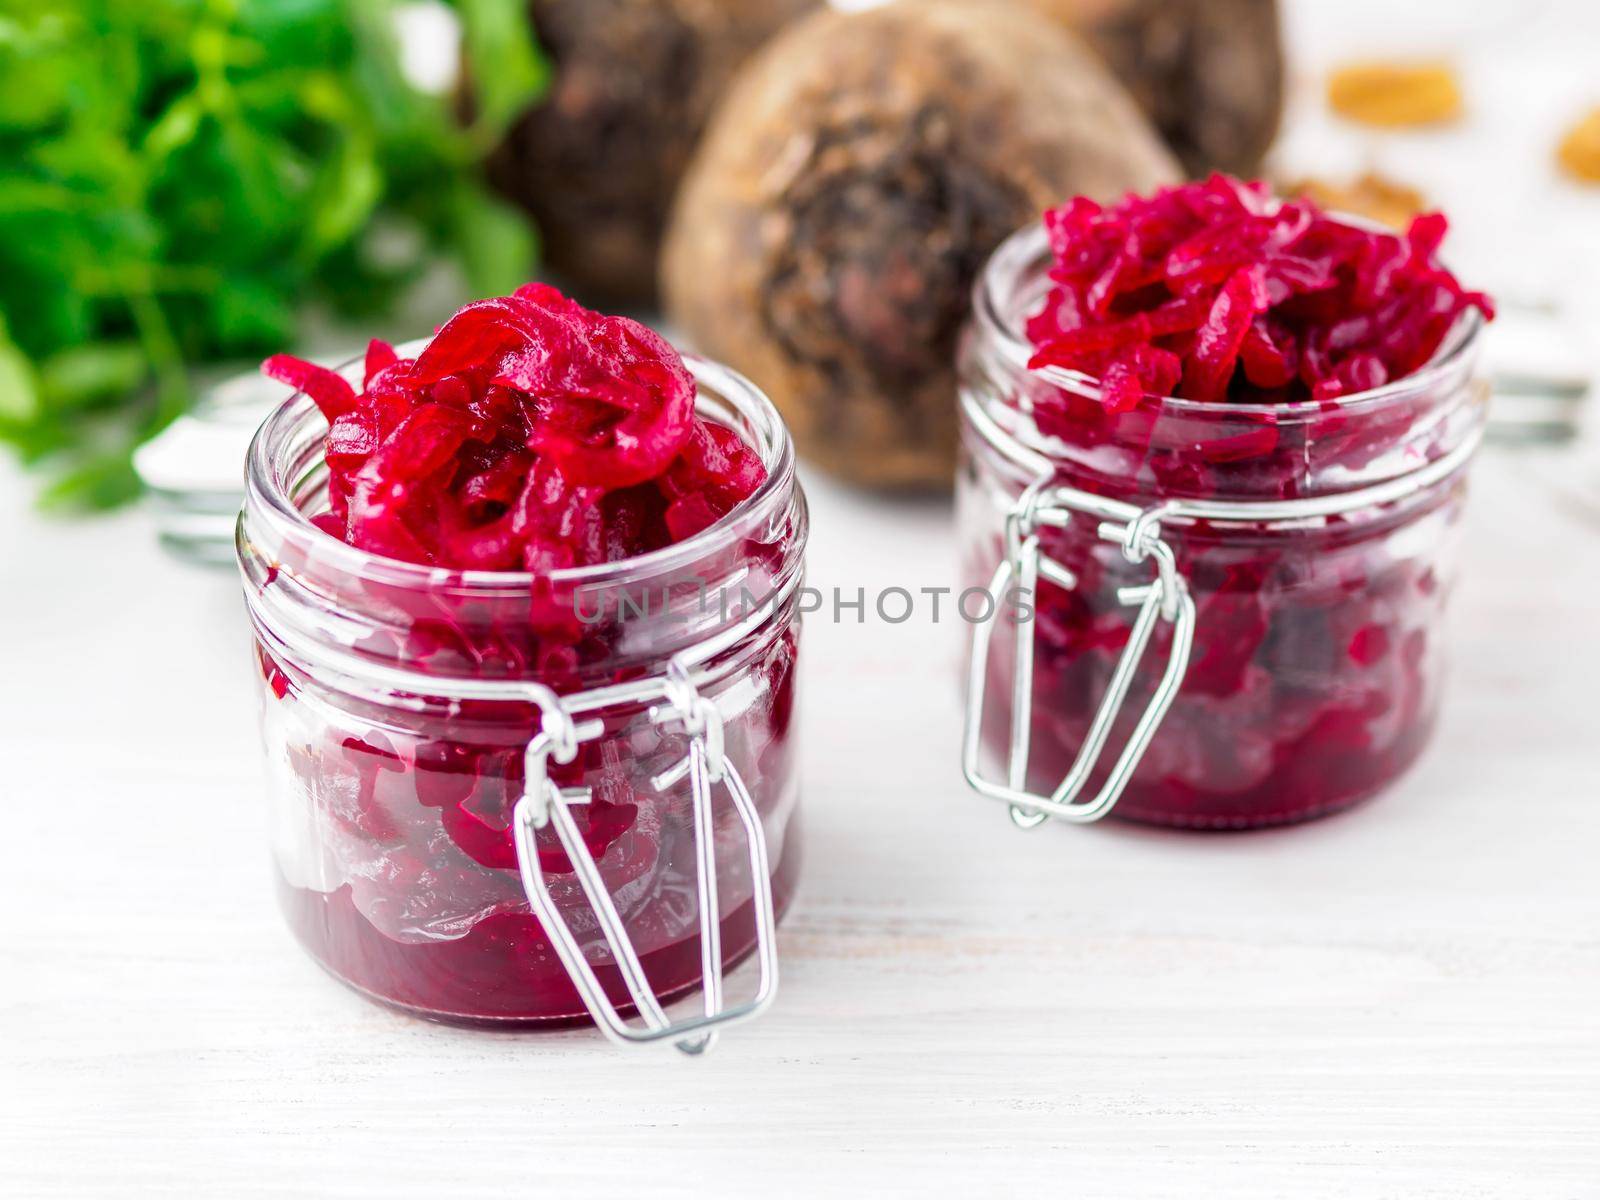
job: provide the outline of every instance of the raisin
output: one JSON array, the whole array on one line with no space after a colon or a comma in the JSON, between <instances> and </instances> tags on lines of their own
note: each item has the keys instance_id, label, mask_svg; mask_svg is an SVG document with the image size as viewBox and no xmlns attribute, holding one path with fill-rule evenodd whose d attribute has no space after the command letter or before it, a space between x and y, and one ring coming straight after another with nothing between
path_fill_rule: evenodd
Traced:
<instances>
[{"instance_id":1,"label":"raisin","mask_svg":"<svg viewBox=\"0 0 1600 1200\"><path fill-rule=\"evenodd\" d=\"M1334 111L1351 120L1379 127L1406 127L1450 122L1462 114L1462 98L1454 71L1448 64L1440 62L1366 62L1349 64L1334 71L1328 82L1328 104Z\"/></svg>"}]
</instances>

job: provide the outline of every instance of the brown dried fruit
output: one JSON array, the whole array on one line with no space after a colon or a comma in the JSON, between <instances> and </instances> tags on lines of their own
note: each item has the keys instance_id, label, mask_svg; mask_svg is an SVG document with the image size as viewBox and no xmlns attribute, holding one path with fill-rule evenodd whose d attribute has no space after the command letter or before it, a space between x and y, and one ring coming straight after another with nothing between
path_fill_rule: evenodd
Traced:
<instances>
[{"instance_id":1,"label":"brown dried fruit","mask_svg":"<svg viewBox=\"0 0 1600 1200\"><path fill-rule=\"evenodd\" d=\"M1367 172L1350 182L1341 184L1313 178L1285 185L1280 191L1286 196L1307 198L1329 211L1365 217L1397 230L1403 230L1414 217L1428 208L1426 198L1416 189L1389 179L1375 172Z\"/></svg>"},{"instance_id":2,"label":"brown dried fruit","mask_svg":"<svg viewBox=\"0 0 1600 1200\"><path fill-rule=\"evenodd\" d=\"M1219 170L1239 175L1253 174L1274 139L1283 108L1284 64L1277 0L1029 0L1033 5L1079 30L1105 59L1193 176Z\"/></svg>"},{"instance_id":3,"label":"brown dried fruit","mask_svg":"<svg viewBox=\"0 0 1600 1200\"><path fill-rule=\"evenodd\" d=\"M514 126L489 162L494 185L536 217L544 239L546 260L585 300L610 306L647 304L655 297L659 243L675 189L718 97L741 62L789 19L818 5L819 0L529 0L529 12L540 41L555 65L547 97Z\"/></svg>"},{"instance_id":4,"label":"brown dried fruit","mask_svg":"<svg viewBox=\"0 0 1600 1200\"><path fill-rule=\"evenodd\" d=\"M773 395L807 456L850 480L887 487L947 486L956 444L953 358L975 275L1000 240L1064 197L1081 192L1108 199L1175 179L1179 170L1151 128L1093 54L1064 30L1021 6L982 7L956 0L913 0L859 13L820 12L788 29L747 64L725 98L684 183L664 248L663 279L669 313L703 350L748 373Z\"/></svg>"},{"instance_id":5,"label":"brown dried fruit","mask_svg":"<svg viewBox=\"0 0 1600 1200\"><path fill-rule=\"evenodd\" d=\"M1453 68L1444 62L1366 62L1349 64L1334 71L1329 77L1327 95L1330 108L1348 119L1373 126L1402 127L1446 123L1459 117L1464 105Z\"/></svg>"},{"instance_id":6,"label":"brown dried fruit","mask_svg":"<svg viewBox=\"0 0 1600 1200\"><path fill-rule=\"evenodd\" d=\"M1568 174L1583 182L1600 183L1600 106L1591 111L1567 132L1559 148L1559 161Z\"/></svg>"}]
</instances>

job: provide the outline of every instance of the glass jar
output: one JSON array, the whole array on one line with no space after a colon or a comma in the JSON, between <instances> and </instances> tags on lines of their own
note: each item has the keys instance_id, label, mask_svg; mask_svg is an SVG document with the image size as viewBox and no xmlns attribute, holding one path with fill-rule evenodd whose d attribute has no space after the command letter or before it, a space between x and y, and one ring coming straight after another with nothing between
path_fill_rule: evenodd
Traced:
<instances>
[{"instance_id":1,"label":"glass jar","mask_svg":"<svg viewBox=\"0 0 1600 1200\"><path fill-rule=\"evenodd\" d=\"M284 910L301 945L333 975L376 1000L443 1022L498 1025L597 1020L613 1037L705 1048L717 1024L755 1014L776 986L773 928L792 898L800 863L793 719L799 590L808 519L788 435L769 400L734 371L693 359L700 415L739 431L764 458L768 481L721 522L679 544L617 563L542 576L435 569L376 556L326 536L309 519L326 508L325 422L309 398L297 394L264 423L251 448L237 550L256 642L275 860ZM754 1000L724 1006L720 972L759 948L762 968ZM706 1015L670 1027L661 1005L700 987Z\"/></svg>"},{"instance_id":2,"label":"glass jar","mask_svg":"<svg viewBox=\"0 0 1600 1200\"><path fill-rule=\"evenodd\" d=\"M1100 405L1095 380L1063 369L1029 370L1024 322L1047 294L1050 254L1044 230L1036 225L999 248L979 281L961 360L962 455L957 509L967 584L991 589L990 619L974 627L964 768L972 787L1011 804L1014 819L1028 827L1052 815L1085 822L1107 814L1189 829L1245 828L1304 820L1348 807L1384 789L1416 761L1436 723L1445 646L1442 623L1453 578L1468 466L1482 433L1487 395L1474 376L1483 321L1475 311L1462 320L1431 363L1412 377L1334 402L1265 406L1149 398L1130 413L1112 414Z\"/></svg>"}]
</instances>

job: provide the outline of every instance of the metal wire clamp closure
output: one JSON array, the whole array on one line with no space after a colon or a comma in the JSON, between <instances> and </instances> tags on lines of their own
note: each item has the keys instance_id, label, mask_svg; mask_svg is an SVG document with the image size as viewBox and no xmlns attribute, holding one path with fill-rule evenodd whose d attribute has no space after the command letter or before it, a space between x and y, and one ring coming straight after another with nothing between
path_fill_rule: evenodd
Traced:
<instances>
[{"instance_id":1,"label":"metal wire clamp closure","mask_svg":"<svg viewBox=\"0 0 1600 1200\"><path fill-rule=\"evenodd\" d=\"M527 685L527 697L541 709L541 728L525 751L525 791L512 813L513 838L524 889L534 912L599 1029L624 1046L670 1042L687 1055L699 1055L712 1048L722 1027L754 1018L771 1005L777 986L776 928L767 851L758 810L735 765L724 756L723 720L714 702L699 693L686 655L671 659L665 676L560 697L543 685ZM577 719L618 703L650 703L649 715L658 725L680 727L690 740L685 760L650 781L661 792L689 777L692 797L701 937L703 1015L673 1023L653 990L612 897L570 811L572 805L591 801L590 789L560 789L549 776L549 762L571 763L580 745L603 736L603 722ZM713 807L715 785L721 783L743 825L748 849L759 974L753 997L732 1007L724 1004ZM608 997L575 934L558 909L538 857L536 834L549 826L555 831L643 1024L628 1023Z\"/></svg>"},{"instance_id":2,"label":"metal wire clamp closure","mask_svg":"<svg viewBox=\"0 0 1600 1200\"><path fill-rule=\"evenodd\" d=\"M1309 499L1260 502L1173 500L1145 509L1065 486L1050 486L1049 463L1018 444L1018 460L1041 462L1043 472L1006 514L1004 556L989 584L990 605L985 619L974 626L961 764L968 784L981 795L1008 803L1014 824L1029 830L1053 816L1075 823L1095 822L1109 813L1120 798L1181 687L1193 646L1196 610L1170 545L1161 537L1162 520L1275 521L1309 519L1340 515L1400 500L1449 477L1472 457L1482 437L1475 434L1449 453L1409 473L1369 487ZM1072 767L1049 796L1027 790L1033 694L1034 619L1017 613L1008 751L1004 783L982 775L979 759L991 645L1003 598L1019 594L1033 603L1040 577L1066 589L1077 586L1071 572L1041 551L1040 529L1065 529L1077 516L1096 520L1097 537L1120 546L1129 563L1152 563L1155 575L1149 583L1118 590L1121 603L1138 607L1130 636ZM1158 621L1174 626L1168 661L1151 697L1099 792L1089 799L1079 798L1100 760ZM989 418L968 407L987 437L1003 445L1015 440Z\"/></svg>"},{"instance_id":3,"label":"metal wire clamp closure","mask_svg":"<svg viewBox=\"0 0 1600 1200\"><path fill-rule=\"evenodd\" d=\"M989 585L989 614L974 630L963 747L963 770L969 785L982 794L1009 803L1012 820L1022 828L1034 828L1052 815L1077 823L1097 821L1115 805L1177 692L1186 670L1193 641L1196 607L1179 573L1172 550L1160 537L1160 510L1134 511L1119 521L1099 497L1038 482L1028 488L1006 519L1006 552ZM1139 606L1131 634L1073 766L1049 797L1027 791L1033 692L1034 618L1017 613L1007 778L1003 784L984 777L978 763L990 648L1003 596L1035 597L1040 576L1066 589L1077 583L1066 567L1042 553L1039 528L1066 528L1077 513L1100 517L1098 536L1119 545L1130 563L1153 562L1155 576L1146 584L1118 589L1121 603ZM1079 799L1104 748L1159 620L1173 625L1172 647L1161 680L1101 789L1090 800Z\"/></svg>"}]
</instances>

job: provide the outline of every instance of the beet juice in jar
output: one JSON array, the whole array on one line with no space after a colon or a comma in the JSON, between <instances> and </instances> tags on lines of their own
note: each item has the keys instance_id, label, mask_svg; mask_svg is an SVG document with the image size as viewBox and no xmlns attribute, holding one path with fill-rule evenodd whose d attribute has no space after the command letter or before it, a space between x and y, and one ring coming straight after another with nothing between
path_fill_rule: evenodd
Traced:
<instances>
[{"instance_id":1,"label":"beet juice in jar","mask_svg":"<svg viewBox=\"0 0 1600 1200\"><path fill-rule=\"evenodd\" d=\"M1443 629L1469 463L1482 431L1487 394L1474 374L1489 301L1462 289L1437 258L1443 218L1419 217L1405 233L1374 230L1220 176L1105 208L1079 198L1003 244L980 279L962 358L963 461L957 490L967 583L996 591L995 620L975 628L964 764L969 782L1028 827L1052 815L1082 823L1107 815L1204 830L1296 822L1340 810L1382 791L1418 759L1436 722L1445 649Z\"/></svg>"},{"instance_id":2,"label":"beet juice in jar","mask_svg":"<svg viewBox=\"0 0 1600 1200\"><path fill-rule=\"evenodd\" d=\"M301 944L331 973L370 997L426 1017L462 1024L514 1025L594 1019L619 1040L668 1040L702 1050L718 1025L759 1012L776 987L775 926L794 890L800 857L793 724L798 589L808 525L788 437L771 403L738 374L683 357L635 322L599 316L538 285L465 308L425 344L398 352L375 342L365 362L340 373L279 357L266 370L301 389L265 423L252 448L237 548L256 639L275 861L286 915ZM761 962L754 997L723 1000L721 972L754 951ZM704 1013L671 1025L661 1005L698 988Z\"/></svg>"}]
</instances>

